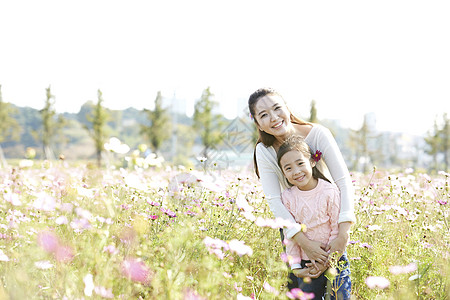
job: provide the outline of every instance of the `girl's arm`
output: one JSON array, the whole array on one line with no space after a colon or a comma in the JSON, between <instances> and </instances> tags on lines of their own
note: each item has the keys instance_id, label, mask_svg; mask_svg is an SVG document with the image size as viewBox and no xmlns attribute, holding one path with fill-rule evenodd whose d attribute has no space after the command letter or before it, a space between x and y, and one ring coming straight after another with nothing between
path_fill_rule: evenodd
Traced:
<instances>
[{"instance_id":1,"label":"girl's arm","mask_svg":"<svg viewBox=\"0 0 450 300\"><path fill-rule=\"evenodd\" d=\"M264 145L258 144L256 148L256 158L261 182L265 196L268 202L269 207L276 218L281 218L295 223L295 219L281 202L281 190L278 176L274 168L278 168L277 164L274 158L271 158L268 152ZM304 250L312 262L317 261L323 264L327 261L328 255L324 250L326 246L318 242L309 240L298 227L291 227L284 230L286 238L294 240Z\"/></svg>"}]
</instances>

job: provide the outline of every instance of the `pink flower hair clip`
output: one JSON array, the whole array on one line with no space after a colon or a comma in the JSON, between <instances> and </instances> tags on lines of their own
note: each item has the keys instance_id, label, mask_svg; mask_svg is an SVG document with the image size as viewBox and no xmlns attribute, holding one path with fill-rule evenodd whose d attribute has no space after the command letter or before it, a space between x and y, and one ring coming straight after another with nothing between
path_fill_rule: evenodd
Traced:
<instances>
[{"instance_id":1,"label":"pink flower hair clip","mask_svg":"<svg viewBox=\"0 0 450 300\"><path fill-rule=\"evenodd\" d=\"M323 153L318 150L316 150L315 154L313 155L313 159L316 163L317 162L321 159L322 154Z\"/></svg>"},{"instance_id":2,"label":"pink flower hair clip","mask_svg":"<svg viewBox=\"0 0 450 300\"><path fill-rule=\"evenodd\" d=\"M249 118L252 120L250 121L254 121L253 115L250 113L249 114Z\"/></svg>"}]
</instances>

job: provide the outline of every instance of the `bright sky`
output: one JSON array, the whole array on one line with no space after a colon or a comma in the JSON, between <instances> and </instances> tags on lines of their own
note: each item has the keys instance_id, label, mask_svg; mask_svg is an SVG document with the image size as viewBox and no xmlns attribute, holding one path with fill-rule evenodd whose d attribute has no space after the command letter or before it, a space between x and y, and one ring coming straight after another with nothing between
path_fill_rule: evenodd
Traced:
<instances>
[{"instance_id":1,"label":"bright sky","mask_svg":"<svg viewBox=\"0 0 450 300\"><path fill-rule=\"evenodd\" d=\"M0 82L4 101L23 106L43 108L45 99L45 89L50 85L56 100L57 112L77 112L84 102L97 99L97 90L102 89L105 107L115 109L152 107L157 91L161 90L164 96L185 99L190 109L206 87L210 86L225 116L235 117L237 101L245 102L256 88L269 85L279 90L293 110L308 118L311 99L317 100L319 118L339 119L343 125L355 128L361 125L365 113L376 112L378 130L390 130L421 134L432 128L435 116L450 111L450 1L384 1L295 1L237 0L219 1L209 0L151 1L79 0L75 1L55 0L0 0Z\"/></svg>"}]
</instances>

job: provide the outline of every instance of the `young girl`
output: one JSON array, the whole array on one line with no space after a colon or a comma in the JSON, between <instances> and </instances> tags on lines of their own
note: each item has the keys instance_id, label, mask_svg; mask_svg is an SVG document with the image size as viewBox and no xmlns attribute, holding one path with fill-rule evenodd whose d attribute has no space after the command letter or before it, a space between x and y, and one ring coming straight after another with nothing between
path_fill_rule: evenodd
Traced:
<instances>
[{"instance_id":1,"label":"young girl","mask_svg":"<svg viewBox=\"0 0 450 300\"><path fill-rule=\"evenodd\" d=\"M294 135L287 138L278 150L277 157L278 164L288 183L291 187L283 191L281 196L282 202L293 216L296 222L305 224L307 229L305 235L311 240L317 241L326 245L338 235L338 223L340 207L340 194L338 188L327 179L316 167L321 157L320 151L312 152L304 140L299 136ZM311 292L315 294L315 299L321 299L325 296L327 280L324 273L328 266L318 264L318 269L311 266L307 267L311 261L297 243L289 242L286 247L287 253L293 262L291 267L299 282L299 288L306 292ZM351 286L350 273L345 253L340 259L341 263L331 289L331 299L350 299ZM311 278L318 274L322 274L316 278Z\"/></svg>"}]
</instances>

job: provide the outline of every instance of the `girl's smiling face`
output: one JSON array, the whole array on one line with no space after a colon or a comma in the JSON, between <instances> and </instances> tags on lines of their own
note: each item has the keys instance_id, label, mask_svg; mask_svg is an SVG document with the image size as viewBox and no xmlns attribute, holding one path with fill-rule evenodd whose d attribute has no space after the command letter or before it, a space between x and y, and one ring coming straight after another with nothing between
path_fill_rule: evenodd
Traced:
<instances>
[{"instance_id":1,"label":"girl's smiling face","mask_svg":"<svg viewBox=\"0 0 450 300\"><path fill-rule=\"evenodd\" d=\"M289 135L294 129L290 120L290 113L288 109L285 104L284 100L278 95L269 94L260 98L255 105L255 113L254 117L257 122L257 125L260 130L272 135L278 139L282 139Z\"/></svg>"},{"instance_id":2,"label":"girl's smiling face","mask_svg":"<svg viewBox=\"0 0 450 300\"><path fill-rule=\"evenodd\" d=\"M316 187L318 182L319 181L312 176L312 168L315 166L315 162L308 157L308 158L301 152L297 150L292 150L287 152L282 156L280 160L280 164L282 171L289 183L295 186L301 190L310 190Z\"/></svg>"}]
</instances>

